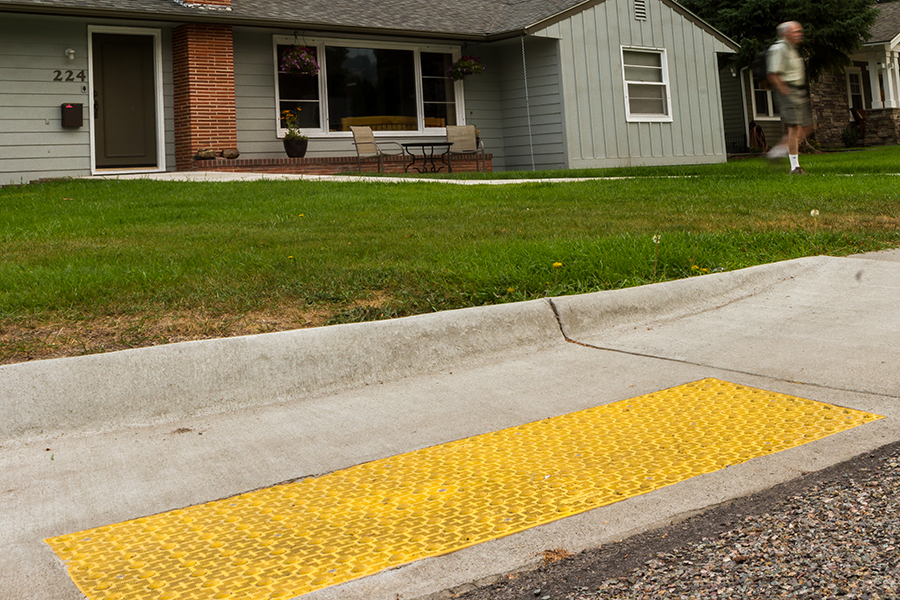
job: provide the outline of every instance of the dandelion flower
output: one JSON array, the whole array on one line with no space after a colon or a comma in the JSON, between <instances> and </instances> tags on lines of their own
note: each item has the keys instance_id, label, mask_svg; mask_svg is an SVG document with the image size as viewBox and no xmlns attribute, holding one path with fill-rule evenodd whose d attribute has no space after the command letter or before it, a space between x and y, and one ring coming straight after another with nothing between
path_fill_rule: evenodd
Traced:
<instances>
[{"instance_id":1,"label":"dandelion flower","mask_svg":"<svg viewBox=\"0 0 900 600\"><path fill-rule=\"evenodd\" d=\"M515 288L514 287L510 287L507 289L507 293L511 293L515 292Z\"/></svg>"},{"instance_id":2,"label":"dandelion flower","mask_svg":"<svg viewBox=\"0 0 900 600\"><path fill-rule=\"evenodd\" d=\"M561 262L554 262L552 266L553 266L554 269L558 269L562 267L563 266Z\"/></svg>"},{"instance_id":3,"label":"dandelion flower","mask_svg":"<svg viewBox=\"0 0 900 600\"><path fill-rule=\"evenodd\" d=\"M810 213L812 217L818 217L819 215L819 210L817 209L813 209Z\"/></svg>"},{"instance_id":4,"label":"dandelion flower","mask_svg":"<svg viewBox=\"0 0 900 600\"><path fill-rule=\"evenodd\" d=\"M659 244L660 242L660 235L654 235L652 239L652 240L654 244Z\"/></svg>"}]
</instances>

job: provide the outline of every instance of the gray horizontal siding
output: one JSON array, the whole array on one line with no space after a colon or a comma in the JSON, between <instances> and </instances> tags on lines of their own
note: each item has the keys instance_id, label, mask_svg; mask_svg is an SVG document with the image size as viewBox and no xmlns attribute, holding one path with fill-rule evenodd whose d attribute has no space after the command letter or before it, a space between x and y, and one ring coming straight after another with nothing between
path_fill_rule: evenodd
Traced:
<instances>
[{"instance_id":1,"label":"gray horizontal siding","mask_svg":"<svg viewBox=\"0 0 900 600\"><path fill-rule=\"evenodd\" d=\"M504 55L501 83L501 101L503 112L504 168L508 170L559 169L567 166L563 119L563 102L559 71L558 42L552 39L527 38L525 46L525 62L523 66L521 39L507 45Z\"/></svg>"},{"instance_id":2,"label":"gray horizontal siding","mask_svg":"<svg viewBox=\"0 0 900 600\"><path fill-rule=\"evenodd\" d=\"M88 56L88 20L3 14L0 24L0 165L0 185L26 182L40 178L90 175L91 169L88 81L53 82L57 69L66 77L68 71L89 73ZM164 143L167 164L174 169L174 111L172 102L171 37L168 29L162 29L165 136ZM82 103L85 109L83 127L76 129L62 129L60 107L64 103ZM67 47L75 50L75 60L70 62L64 54ZM124 26L129 23L106 21L102 24Z\"/></svg>"},{"instance_id":3,"label":"gray horizontal siding","mask_svg":"<svg viewBox=\"0 0 900 600\"><path fill-rule=\"evenodd\" d=\"M88 105L87 82L54 82L55 70L88 73L86 24L4 14L0 23L0 82L0 185L25 182L44 177L74 176L90 174L90 140L87 126L74 131L61 128L60 104L72 102ZM67 48L75 49L76 59L70 62L64 54Z\"/></svg>"},{"instance_id":4,"label":"gray horizontal siding","mask_svg":"<svg viewBox=\"0 0 900 600\"><path fill-rule=\"evenodd\" d=\"M467 77L463 82L465 99L466 123L475 125L484 144L486 152L493 155L492 168L499 171L506 169L504 128L504 109L501 103L500 86L500 79L497 74L502 72L504 51L499 45L476 45L462 49L463 55L474 55L480 57L485 67L485 74Z\"/></svg>"},{"instance_id":5,"label":"gray horizontal siding","mask_svg":"<svg viewBox=\"0 0 900 600\"><path fill-rule=\"evenodd\" d=\"M256 159L285 157L281 140L277 138L275 116L275 91L273 53L272 48L273 32L240 28L234 28L235 101L236 105L238 147L243 157ZM316 144L310 143L311 149Z\"/></svg>"}]
</instances>

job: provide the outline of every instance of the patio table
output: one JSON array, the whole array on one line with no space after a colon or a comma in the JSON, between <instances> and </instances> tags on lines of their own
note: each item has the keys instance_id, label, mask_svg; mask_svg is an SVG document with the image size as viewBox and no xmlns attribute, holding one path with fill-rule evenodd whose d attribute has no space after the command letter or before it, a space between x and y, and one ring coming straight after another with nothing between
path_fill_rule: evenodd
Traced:
<instances>
[{"instance_id":1,"label":"patio table","mask_svg":"<svg viewBox=\"0 0 900 600\"><path fill-rule=\"evenodd\" d=\"M450 148L453 142L416 142L414 143L405 143L401 144L405 152L410 155L412 161L404 165L404 172L408 172L411 168L420 173L431 172L433 173L438 172L446 166L448 173L452 172L452 167L450 155ZM435 155L436 151L440 152L441 163L439 167L435 161ZM411 150L415 148L420 150L418 155ZM421 157L421 164L417 161Z\"/></svg>"}]
</instances>

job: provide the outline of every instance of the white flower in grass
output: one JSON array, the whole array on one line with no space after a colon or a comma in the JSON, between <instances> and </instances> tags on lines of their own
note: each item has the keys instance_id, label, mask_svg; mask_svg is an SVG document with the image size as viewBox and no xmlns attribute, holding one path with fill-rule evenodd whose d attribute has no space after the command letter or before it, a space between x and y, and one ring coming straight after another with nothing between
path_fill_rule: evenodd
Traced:
<instances>
[{"instance_id":1,"label":"white flower in grass","mask_svg":"<svg viewBox=\"0 0 900 600\"><path fill-rule=\"evenodd\" d=\"M818 217L819 215L819 210L817 209L813 209L810 213L812 217Z\"/></svg>"},{"instance_id":2,"label":"white flower in grass","mask_svg":"<svg viewBox=\"0 0 900 600\"><path fill-rule=\"evenodd\" d=\"M654 235L652 239L653 243L658 245L660 242L660 235Z\"/></svg>"}]
</instances>

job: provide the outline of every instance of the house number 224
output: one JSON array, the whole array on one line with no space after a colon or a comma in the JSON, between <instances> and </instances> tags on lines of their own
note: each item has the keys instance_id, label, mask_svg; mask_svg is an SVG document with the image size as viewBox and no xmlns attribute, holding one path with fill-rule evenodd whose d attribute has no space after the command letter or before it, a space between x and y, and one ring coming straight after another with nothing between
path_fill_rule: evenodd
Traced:
<instances>
[{"instance_id":1,"label":"house number 224","mask_svg":"<svg viewBox=\"0 0 900 600\"><path fill-rule=\"evenodd\" d=\"M77 80L82 82L86 81L86 75L85 70L81 70L77 73L71 70L54 70L54 76L53 81L64 82L72 82Z\"/></svg>"}]
</instances>

